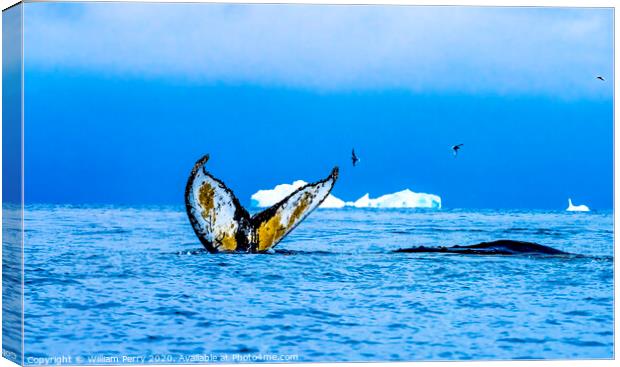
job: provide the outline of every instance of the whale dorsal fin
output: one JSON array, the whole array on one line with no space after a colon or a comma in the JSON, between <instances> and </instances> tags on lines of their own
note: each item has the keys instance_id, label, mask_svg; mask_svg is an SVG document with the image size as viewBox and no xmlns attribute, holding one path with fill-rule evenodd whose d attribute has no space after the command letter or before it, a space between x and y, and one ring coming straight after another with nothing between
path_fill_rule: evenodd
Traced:
<instances>
[{"instance_id":1,"label":"whale dorsal fin","mask_svg":"<svg viewBox=\"0 0 620 367\"><path fill-rule=\"evenodd\" d=\"M211 175L204 167L210 157L206 155L197 162L192 170L186 186L185 197L186 210L194 231L202 243L209 252L263 252L273 247L280 241L327 198L338 177L338 169L334 168L330 176L318 182L305 185L271 207L251 217L246 209L242 207L232 191L220 180Z\"/></svg>"},{"instance_id":2,"label":"whale dorsal fin","mask_svg":"<svg viewBox=\"0 0 620 367\"><path fill-rule=\"evenodd\" d=\"M333 187L338 177L338 169L334 168L328 177L318 182L305 185L301 187L282 200L271 207L253 216L251 219L253 230L253 236L252 241L256 246L257 251L265 251L273 247L280 241L327 198Z\"/></svg>"},{"instance_id":3,"label":"whale dorsal fin","mask_svg":"<svg viewBox=\"0 0 620 367\"><path fill-rule=\"evenodd\" d=\"M225 184L207 172L204 166L210 157L206 155L197 162L192 170L186 186L185 196L186 210L195 233L209 252L232 251L250 251L249 239L251 230L249 213L241 205L231 190L227 188Z\"/></svg>"}]
</instances>

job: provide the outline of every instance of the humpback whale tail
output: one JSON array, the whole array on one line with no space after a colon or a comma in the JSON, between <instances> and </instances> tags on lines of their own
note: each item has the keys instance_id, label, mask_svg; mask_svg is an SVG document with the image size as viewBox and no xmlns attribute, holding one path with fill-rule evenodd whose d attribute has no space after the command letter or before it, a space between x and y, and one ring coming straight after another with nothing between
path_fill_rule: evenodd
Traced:
<instances>
[{"instance_id":1,"label":"humpback whale tail","mask_svg":"<svg viewBox=\"0 0 620 367\"><path fill-rule=\"evenodd\" d=\"M271 207L252 216L240 203L231 190L220 180L211 175L204 167L210 157L205 154L194 166L188 179L185 191L185 203L188 216L194 231L205 248L211 253L222 252L262 252L274 247L279 242L325 200L331 191L338 177L338 167L334 168L329 176L319 182L304 185Z\"/></svg>"}]
</instances>

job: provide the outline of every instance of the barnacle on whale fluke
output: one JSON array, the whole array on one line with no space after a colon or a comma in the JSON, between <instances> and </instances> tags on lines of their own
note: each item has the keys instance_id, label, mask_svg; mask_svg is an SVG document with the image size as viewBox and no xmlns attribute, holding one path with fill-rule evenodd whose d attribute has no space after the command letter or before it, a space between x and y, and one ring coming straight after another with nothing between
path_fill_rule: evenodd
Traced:
<instances>
[{"instance_id":1,"label":"barnacle on whale fluke","mask_svg":"<svg viewBox=\"0 0 620 367\"><path fill-rule=\"evenodd\" d=\"M280 241L327 198L333 187L338 177L338 167L334 168L328 177L315 183L304 185L271 207L252 216L240 203L231 190L220 180L211 175L204 167L210 156L204 155L193 167L186 186L185 195L186 210L191 224L200 241L209 252L247 252L251 253L262 252L274 247Z\"/></svg>"}]
</instances>

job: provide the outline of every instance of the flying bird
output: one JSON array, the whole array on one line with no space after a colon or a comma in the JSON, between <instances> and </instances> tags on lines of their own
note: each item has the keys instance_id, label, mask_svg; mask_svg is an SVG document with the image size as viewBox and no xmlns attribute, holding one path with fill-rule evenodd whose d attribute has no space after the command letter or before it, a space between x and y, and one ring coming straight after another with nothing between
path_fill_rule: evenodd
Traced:
<instances>
[{"instance_id":1,"label":"flying bird","mask_svg":"<svg viewBox=\"0 0 620 367\"><path fill-rule=\"evenodd\" d=\"M605 80L602 76L597 76L596 78L602 81L606 81Z\"/></svg>"},{"instance_id":2,"label":"flying bird","mask_svg":"<svg viewBox=\"0 0 620 367\"><path fill-rule=\"evenodd\" d=\"M458 144L452 147L453 152L455 157L457 156L458 152L464 144L460 143L462 144Z\"/></svg>"},{"instance_id":3,"label":"flying bird","mask_svg":"<svg viewBox=\"0 0 620 367\"><path fill-rule=\"evenodd\" d=\"M351 161L352 159L352 165L355 167L357 163L357 162L361 161L360 160L357 156L354 149L352 151Z\"/></svg>"}]
</instances>

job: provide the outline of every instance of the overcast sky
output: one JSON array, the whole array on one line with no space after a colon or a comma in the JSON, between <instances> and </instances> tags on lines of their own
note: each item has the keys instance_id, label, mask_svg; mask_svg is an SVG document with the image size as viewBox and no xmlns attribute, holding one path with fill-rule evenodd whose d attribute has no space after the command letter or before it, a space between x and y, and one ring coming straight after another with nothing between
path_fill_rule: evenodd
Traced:
<instances>
[{"instance_id":1,"label":"overcast sky","mask_svg":"<svg viewBox=\"0 0 620 367\"><path fill-rule=\"evenodd\" d=\"M400 88L416 91L441 91L545 94L564 97L601 96L609 92L590 82L597 75L612 76L612 9L367 6L168 4L110 3L70 4L38 3L26 6L26 59L30 66L43 69L69 67L113 74L184 78L196 82L252 83L307 88L321 91L382 88Z\"/></svg>"}]
</instances>

